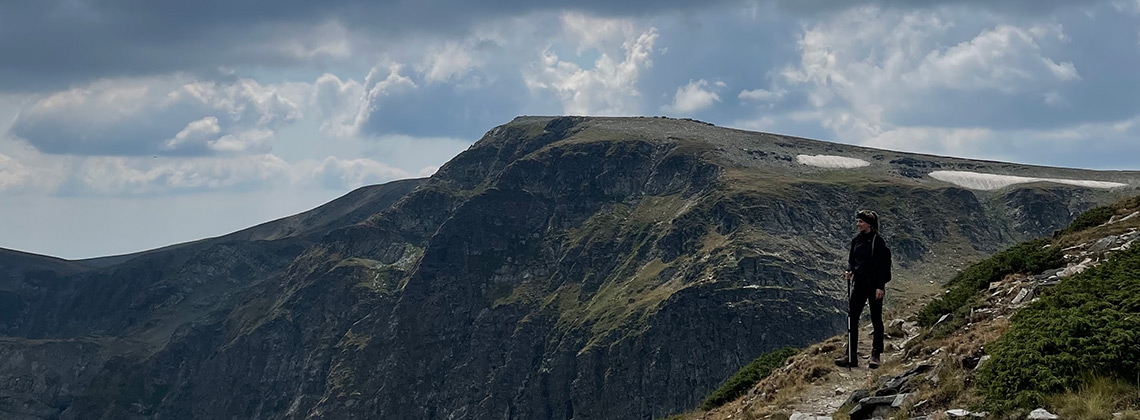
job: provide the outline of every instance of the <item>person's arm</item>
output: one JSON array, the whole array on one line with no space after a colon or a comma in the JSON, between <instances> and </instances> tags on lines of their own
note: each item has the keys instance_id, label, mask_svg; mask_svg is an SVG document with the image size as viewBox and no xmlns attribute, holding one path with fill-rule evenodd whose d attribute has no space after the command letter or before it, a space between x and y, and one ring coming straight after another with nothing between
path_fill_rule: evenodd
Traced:
<instances>
[{"instance_id":1,"label":"person's arm","mask_svg":"<svg viewBox=\"0 0 1140 420\"><path fill-rule=\"evenodd\" d=\"M854 249L855 241L853 238L850 244L849 243L848 265L847 271L849 272L853 271L855 262L854 257Z\"/></svg>"},{"instance_id":2,"label":"person's arm","mask_svg":"<svg viewBox=\"0 0 1140 420\"><path fill-rule=\"evenodd\" d=\"M877 237L875 242L878 242L876 260L876 268L878 268L878 284L876 290L876 299L882 299L885 294L885 284L891 280L892 257L890 250L887 246L884 239Z\"/></svg>"},{"instance_id":3,"label":"person's arm","mask_svg":"<svg viewBox=\"0 0 1140 420\"><path fill-rule=\"evenodd\" d=\"M849 246L848 267L844 274L844 279L850 282L854 268L854 256L853 254L855 241L853 238Z\"/></svg>"}]
</instances>

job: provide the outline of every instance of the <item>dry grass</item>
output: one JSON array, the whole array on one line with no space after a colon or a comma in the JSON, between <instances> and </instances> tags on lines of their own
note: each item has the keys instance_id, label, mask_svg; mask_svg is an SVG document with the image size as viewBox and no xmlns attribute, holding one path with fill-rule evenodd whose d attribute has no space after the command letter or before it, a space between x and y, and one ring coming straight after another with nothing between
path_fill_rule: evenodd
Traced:
<instances>
[{"instance_id":1,"label":"dry grass","mask_svg":"<svg viewBox=\"0 0 1140 420\"><path fill-rule=\"evenodd\" d=\"M1102 378L1095 378L1085 381L1086 385L1075 391L1070 391L1050 398L1047 402L1054 412L1063 419L1082 420L1113 420L1113 413L1128 411L1134 417L1140 416L1140 405L1140 388L1117 380Z\"/></svg>"}]
</instances>

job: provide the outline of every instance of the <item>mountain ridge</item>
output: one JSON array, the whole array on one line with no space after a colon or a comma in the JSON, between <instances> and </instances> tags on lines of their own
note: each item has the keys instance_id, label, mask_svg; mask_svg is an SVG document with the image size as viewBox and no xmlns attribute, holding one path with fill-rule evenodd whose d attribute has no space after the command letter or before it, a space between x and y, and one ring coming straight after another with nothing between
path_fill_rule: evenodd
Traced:
<instances>
[{"instance_id":1,"label":"mountain ridge","mask_svg":"<svg viewBox=\"0 0 1140 420\"><path fill-rule=\"evenodd\" d=\"M694 405L725 377L766 349L813 342L841 330L842 287L835 281L855 209L878 208L899 254L900 278L891 287L921 287L926 272L951 269L1025 236L1050 233L1082 211L1137 188L1139 173L1047 172L1042 168L915 155L715 127L692 121L650 118L522 117L496 128L413 189L359 222L332 229L308 246L281 254L251 252L245 240L220 245L199 264L178 264L186 282L212 285L197 311L177 312L164 300L142 300L140 315L159 320L193 313L144 354L93 362L81 391L49 393L62 402L40 401L22 408L65 418L240 417L272 418L390 416L409 418L481 417L536 418L640 418L660 416ZM976 191L915 174L934 167L958 169L1003 169L1030 176L1087 176L1130 185L1113 191L1037 182L994 191ZM51 338L77 340L101 329L106 340L128 340L148 322L113 318L68 324ZM839 155L866 160L862 169L818 168L798 162L798 155ZM181 259L159 252L132 261L159 268ZM145 290L165 282L146 280L148 271L120 272ZM0 377L28 377L34 384L48 384L48 378L5 368ZM12 341L0 353L31 351ZM224 278L206 281L220 268Z\"/></svg>"}]
</instances>

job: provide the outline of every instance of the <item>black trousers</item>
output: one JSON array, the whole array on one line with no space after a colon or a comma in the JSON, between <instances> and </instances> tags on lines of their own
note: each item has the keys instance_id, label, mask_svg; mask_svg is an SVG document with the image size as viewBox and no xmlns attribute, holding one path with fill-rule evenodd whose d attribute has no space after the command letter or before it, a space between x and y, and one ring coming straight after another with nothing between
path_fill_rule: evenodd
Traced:
<instances>
[{"instance_id":1,"label":"black trousers","mask_svg":"<svg viewBox=\"0 0 1140 420\"><path fill-rule=\"evenodd\" d=\"M873 327L873 341L872 348L873 354L881 354L884 346L884 328L882 317L883 299L875 299L875 289L860 288L857 284L850 297L849 306L849 316L850 336L851 342L857 345L858 341L859 331L858 326L860 317L864 308L865 304L869 301L871 319Z\"/></svg>"}]
</instances>

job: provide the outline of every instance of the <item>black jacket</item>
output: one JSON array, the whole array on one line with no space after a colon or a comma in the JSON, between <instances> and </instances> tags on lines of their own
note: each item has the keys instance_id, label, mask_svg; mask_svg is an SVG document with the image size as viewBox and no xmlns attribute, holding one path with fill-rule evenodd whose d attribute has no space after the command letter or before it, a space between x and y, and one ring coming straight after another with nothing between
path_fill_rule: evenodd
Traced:
<instances>
[{"instance_id":1,"label":"black jacket","mask_svg":"<svg viewBox=\"0 0 1140 420\"><path fill-rule=\"evenodd\" d=\"M849 253L848 270L852 272L856 290L866 290L885 289L885 284L891 280L891 253L884 239L874 231L870 233L861 233L852 239Z\"/></svg>"}]
</instances>

